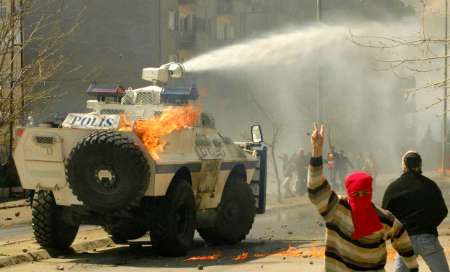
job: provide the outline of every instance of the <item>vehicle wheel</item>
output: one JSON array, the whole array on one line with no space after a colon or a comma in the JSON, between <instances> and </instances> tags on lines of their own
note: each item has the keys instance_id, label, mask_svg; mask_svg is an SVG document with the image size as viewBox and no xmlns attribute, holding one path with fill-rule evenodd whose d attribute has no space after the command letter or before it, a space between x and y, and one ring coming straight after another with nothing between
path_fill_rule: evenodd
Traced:
<instances>
[{"instance_id":1,"label":"vehicle wheel","mask_svg":"<svg viewBox=\"0 0 450 272\"><path fill-rule=\"evenodd\" d=\"M80 141L72 151L66 164L66 173L68 182L74 193L85 205L95 211L102 213L111 213L137 206L142 198L148 185L150 172L148 163L144 155L137 146L128 138L119 133L112 131L103 131L99 132L95 132Z\"/></svg>"},{"instance_id":2,"label":"vehicle wheel","mask_svg":"<svg viewBox=\"0 0 450 272\"><path fill-rule=\"evenodd\" d=\"M66 223L63 219L62 212L63 207L56 205L52 192L46 191L39 191L34 194L34 197L32 207L32 226L35 238L40 245L45 248L51 248L63 250L68 249L74 240L80 226Z\"/></svg>"},{"instance_id":3,"label":"vehicle wheel","mask_svg":"<svg viewBox=\"0 0 450 272\"><path fill-rule=\"evenodd\" d=\"M186 255L188 250L191 248L195 231L195 219L196 209L193 191L190 184L184 180L174 180L170 186L166 195L163 199L156 201L153 205L153 209L155 213L155 221L150 230L151 241L153 246L161 255L174 257Z\"/></svg>"},{"instance_id":4,"label":"vehicle wheel","mask_svg":"<svg viewBox=\"0 0 450 272\"><path fill-rule=\"evenodd\" d=\"M222 198L217 211L218 212L215 224L213 227L198 229L200 236L209 244L217 245L224 244L232 245L238 243L243 240L249 232L253 224L255 215L255 202L253 194L249 185L235 176L230 179L226 184Z\"/></svg>"},{"instance_id":5,"label":"vehicle wheel","mask_svg":"<svg viewBox=\"0 0 450 272\"><path fill-rule=\"evenodd\" d=\"M123 221L111 226L107 226L103 227L106 232L110 235L114 243L119 244L126 244L130 240L137 239L145 235L147 231L145 227L133 221Z\"/></svg>"}]
</instances>

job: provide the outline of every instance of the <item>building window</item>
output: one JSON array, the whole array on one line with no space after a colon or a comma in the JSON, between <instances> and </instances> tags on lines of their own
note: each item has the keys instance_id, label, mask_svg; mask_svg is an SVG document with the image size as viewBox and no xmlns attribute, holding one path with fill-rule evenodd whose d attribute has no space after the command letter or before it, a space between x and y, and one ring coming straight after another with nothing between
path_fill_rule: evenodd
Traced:
<instances>
[{"instance_id":1,"label":"building window","mask_svg":"<svg viewBox=\"0 0 450 272\"><path fill-rule=\"evenodd\" d=\"M15 45L16 45L20 46L22 43L22 35L21 31L18 30L15 36Z\"/></svg>"},{"instance_id":2,"label":"building window","mask_svg":"<svg viewBox=\"0 0 450 272\"><path fill-rule=\"evenodd\" d=\"M8 9L7 9L6 5L3 0L0 0L0 18L2 18L6 17L8 13Z\"/></svg>"},{"instance_id":3,"label":"building window","mask_svg":"<svg viewBox=\"0 0 450 272\"><path fill-rule=\"evenodd\" d=\"M180 14L178 20L178 31L182 33L189 33L193 32L193 24L194 26L193 20L194 22L192 14L188 15L182 14Z\"/></svg>"},{"instance_id":4,"label":"building window","mask_svg":"<svg viewBox=\"0 0 450 272\"><path fill-rule=\"evenodd\" d=\"M195 30L198 32L207 32L207 26L206 19L204 18L195 17L194 19L195 25Z\"/></svg>"},{"instance_id":5,"label":"building window","mask_svg":"<svg viewBox=\"0 0 450 272\"><path fill-rule=\"evenodd\" d=\"M264 12L264 0L251 0L247 9L248 9L248 12L257 13Z\"/></svg>"},{"instance_id":6,"label":"building window","mask_svg":"<svg viewBox=\"0 0 450 272\"><path fill-rule=\"evenodd\" d=\"M234 29L233 25L229 24L218 24L217 27L217 40L233 40L235 36Z\"/></svg>"},{"instance_id":7,"label":"building window","mask_svg":"<svg viewBox=\"0 0 450 272\"><path fill-rule=\"evenodd\" d=\"M168 29L171 31L175 31L176 29L176 21L177 23L176 16L177 18L176 13L174 10L169 10L168 15Z\"/></svg>"},{"instance_id":8,"label":"building window","mask_svg":"<svg viewBox=\"0 0 450 272\"><path fill-rule=\"evenodd\" d=\"M217 12L219 14L231 14L233 10L233 4L231 0L220 0L222 1L218 1Z\"/></svg>"},{"instance_id":9,"label":"building window","mask_svg":"<svg viewBox=\"0 0 450 272\"><path fill-rule=\"evenodd\" d=\"M219 16L217 17L216 26L216 36L217 40L223 41L228 40L232 40L235 38L234 27L232 23L231 18L230 16Z\"/></svg>"}]
</instances>

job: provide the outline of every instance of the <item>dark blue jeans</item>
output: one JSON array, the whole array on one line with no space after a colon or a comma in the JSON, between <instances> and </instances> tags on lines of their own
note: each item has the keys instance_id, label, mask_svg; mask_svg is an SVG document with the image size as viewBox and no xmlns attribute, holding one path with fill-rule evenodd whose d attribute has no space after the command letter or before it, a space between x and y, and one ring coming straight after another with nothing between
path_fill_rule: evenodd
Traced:
<instances>
[{"instance_id":1,"label":"dark blue jeans","mask_svg":"<svg viewBox=\"0 0 450 272\"><path fill-rule=\"evenodd\" d=\"M449 268L444 251L438 239L435 235L429 234L422 234L418 235L414 235L410 237L415 253L423 258L423 259L428 266L431 272L449 272ZM409 270L406 266L401 258L397 255L394 266L396 272L408 272Z\"/></svg>"}]
</instances>

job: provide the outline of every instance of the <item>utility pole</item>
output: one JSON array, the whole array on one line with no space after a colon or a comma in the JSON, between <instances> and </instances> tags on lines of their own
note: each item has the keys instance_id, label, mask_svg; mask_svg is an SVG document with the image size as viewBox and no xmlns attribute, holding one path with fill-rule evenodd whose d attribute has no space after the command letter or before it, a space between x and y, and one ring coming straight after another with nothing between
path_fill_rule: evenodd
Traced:
<instances>
[{"instance_id":1,"label":"utility pole","mask_svg":"<svg viewBox=\"0 0 450 272\"><path fill-rule=\"evenodd\" d=\"M316 121L319 122L323 121L322 118L321 113L322 91L321 84L322 78L321 65L322 64L318 63L317 70L317 80L316 101ZM320 23L322 18L322 0L316 0L316 20L318 24Z\"/></svg>"},{"instance_id":2,"label":"utility pole","mask_svg":"<svg viewBox=\"0 0 450 272\"><path fill-rule=\"evenodd\" d=\"M159 61L159 65L161 65L163 64L162 55L162 47L161 36L162 38L161 31L161 18L162 20L161 13L162 13L161 6L161 0L157 0L157 8L158 12L157 14L158 24L157 22L158 30L158 53L159 51L158 57Z\"/></svg>"},{"instance_id":3,"label":"utility pole","mask_svg":"<svg viewBox=\"0 0 450 272\"><path fill-rule=\"evenodd\" d=\"M9 163L13 162L12 161L12 156L14 140L14 117L13 119L14 111L14 100L15 78L15 70L14 72L15 67L14 65L16 49L15 48L15 43L16 31L15 18L16 14L15 0L11 0L10 3L9 16L10 22L9 20L10 36L10 63L9 88L10 86L9 93L9 115L10 120L9 125Z\"/></svg>"},{"instance_id":4,"label":"utility pole","mask_svg":"<svg viewBox=\"0 0 450 272\"><path fill-rule=\"evenodd\" d=\"M446 176L447 166L447 139L448 135L447 120L447 113L448 109L447 108L448 84L447 79L448 81L448 0L445 0L445 32L444 63L444 86L443 109L443 130L442 153L442 163L443 175Z\"/></svg>"},{"instance_id":5,"label":"utility pole","mask_svg":"<svg viewBox=\"0 0 450 272\"><path fill-rule=\"evenodd\" d=\"M23 14L24 16L23 7L23 0L19 0L19 7L20 11L19 15L20 27L19 29L20 33L20 44L17 46L20 46L20 73L21 77L23 76L22 74L22 70L24 66L24 54L23 50L24 44L24 21ZM25 113L24 82L23 78L21 78L20 79L20 99L21 109L20 107L21 113L21 125L24 126L26 122Z\"/></svg>"}]
</instances>

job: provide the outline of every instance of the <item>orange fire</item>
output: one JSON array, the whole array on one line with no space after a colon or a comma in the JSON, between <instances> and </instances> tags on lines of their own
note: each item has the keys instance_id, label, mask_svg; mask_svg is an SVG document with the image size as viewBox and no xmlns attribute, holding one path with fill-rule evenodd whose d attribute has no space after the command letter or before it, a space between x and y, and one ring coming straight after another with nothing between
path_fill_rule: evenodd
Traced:
<instances>
[{"instance_id":1,"label":"orange fire","mask_svg":"<svg viewBox=\"0 0 450 272\"><path fill-rule=\"evenodd\" d=\"M208 261L220 259L221 255L220 251L214 251L212 255L200 256L194 256L187 259L184 261Z\"/></svg>"},{"instance_id":2,"label":"orange fire","mask_svg":"<svg viewBox=\"0 0 450 272\"><path fill-rule=\"evenodd\" d=\"M128 120L125 115L122 115L120 127L120 131L134 131L141 140L153 158L157 160L160 158L159 155L164 149L167 142L163 140L163 137L171 133L185 128L192 127L198 119L200 112L199 107L194 105L186 105L188 106L176 107L170 107L161 114L145 120L137 120L133 123Z\"/></svg>"},{"instance_id":3,"label":"orange fire","mask_svg":"<svg viewBox=\"0 0 450 272\"><path fill-rule=\"evenodd\" d=\"M246 251L243 252L243 253L233 258L235 261L239 261L247 259L249 257L249 253Z\"/></svg>"},{"instance_id":4,"label":"orange fire","mask_svg":"<svg viewBox=\"0 0 450 272\"><path fill-rule=\"evenodd\" d=\"M313 245L308 253L311 257L324 257L325 255L325 248L326 247L322 246Z\"/></svg>"},{"instance_id":5,"label":"orange fire","mask_svg":"<svg viewBox=\"0 0 450 272\"><path fill-rule=\"evenodd\" d=\"M285 257L298 257L303 256L303 252L299 250L299 249L290 245L289 246L286 250L277 253L276 255L282 256Z\"/></svg>"},{"instance_id":6,"label":"orange fire","mask_svg":"<svg viewBox=\"0 0 450 272\"><path fill-rule=\"evenodd\" d=\"M324 257L325 253L325 248L322 246L318 246L314 244L309 248L305 248L301 249L289 245L287 249L283 251L279 252L273 255L275 255L285 257L306 257L304 256L311 257Z\"/></svg>"}]
</instances>

